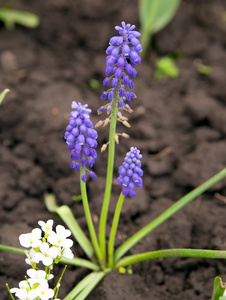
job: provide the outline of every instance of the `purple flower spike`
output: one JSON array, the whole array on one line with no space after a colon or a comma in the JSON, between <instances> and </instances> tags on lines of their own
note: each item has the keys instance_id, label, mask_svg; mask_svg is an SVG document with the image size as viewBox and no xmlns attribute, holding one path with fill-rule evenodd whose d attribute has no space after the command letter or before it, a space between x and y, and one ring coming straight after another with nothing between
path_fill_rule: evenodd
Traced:
<instances>
[{"instance_id":1,"label":"purple flower spike","mask_svg":"<svg viewBox=\"0 0 226 300\"><path fill-rule=\"evenodd\" d=\"M115 26L115 28L118 32L118 35L112 37L109 42L110 46L107 47L106 53L107 53L105 74L107 75L103 82L104 86L108 85L111 80L111 84L112 90L101 93L101 100L107 99L110 101L114 101L113 94L114 94L114 90L119 88L121 92L120 96L124 102L126 100L130 101L132 98L136 98L131 94L127 94L126 88L127 86L131 89L135 88L131 77L136 77L137 72L134 67L136 65L141 63L141 58L138 53L142 51L142 47L138 38L142 35L137 31L135 31L135 25L127 24L123 21L120 26ZM122 108L122 100L120 105ZM123 87L124 95L122 92ZM125 95L129 95L126 98Z\"/></svg>"},{"instance_id":2,"label":"purple flower spike","mask_svg":"<svg viewBox=\"0 0 226 300\"><path fill-rule=\"evenodd\" d=\"M141 188L143 182L141 177L143 174L143 172L141 168L141 163L140 158L141 160L142 156L137 148L131 147L129 152L127 153L123 163L119 168L119 176L117 179L117 184L121 185L122 184L123 185L122 190L122 194L125 196L129 195L130 197L134 197L136 194L135 189L134 191L135 186L139 188Z\"/></svg>"},{"instance_id":3,"label":"purple flower spike","mask_svg":"<svg viewBox=\"0 0 226 300\"><path fill-rule=\"evenodd\" d=\"M69 121L70 125L66 127L65 137L68 147L71 152L71 156L72 162L69 167L79 170L83 167L83 170L87 170L92 178L95 178L96 174L92 171L89 171L86 166L91 168L95 162L95 160L97 157L96 150L94 149L97 145L96 137L97 139L97 133L95 129L93 129L93 123L91 122L89 114L90 114L91 110L89 109L87 104L83 105L81 103L73 101L71 106L74 110L71 112ZM85 173L81 177L82 181L86 182L86 177ZM106 108L101 107L101 112Z\"/></svg>"}]
</instances>

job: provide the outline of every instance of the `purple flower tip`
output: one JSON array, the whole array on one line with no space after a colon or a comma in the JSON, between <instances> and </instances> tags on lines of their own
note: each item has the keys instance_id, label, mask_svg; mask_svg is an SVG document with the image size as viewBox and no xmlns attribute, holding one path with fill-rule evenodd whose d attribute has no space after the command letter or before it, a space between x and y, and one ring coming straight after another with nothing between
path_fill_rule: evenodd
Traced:
<instances>
[{"instance_id":1,"label":"purple flower tip","mask_svg":"<svg viewBox=\"0 0 226 300\"><path fill-rule=\"evenodd\" d=\"M142 156L137 148L133 147L131 147L129 152L127 153L123 163L119 168L119 176L117 179L117 184L121 185L122 184L123 185L122 190L122 194L125 196L129 195L130 197L134 197L136 194L135 189L134 191L135 186L139 188L141 188L143 182L141 177L143 174L143 172L141 168L141 163L140 158L141 160Z\"/></svg>"},{"instance_id":2,"label":"purple flower tip","mask_svg":"<svg viewBox=\"0 0 226 300\"><path fill-rule=\"evenodd\" d=\"M112 101L115 88L120 84L119 88L123 88L125 90L126 98L121 91L120 97L129 101L133 98L132 94L127 94L125 88L127 85L130 89L134 89L134 83L130 77L136 77L137 73L134 66L141 63L141 58L138 53L142 51L142 47L138 38L142 35L137 31L135 31L135 25L127 24L123 21L120 26L115 26L115 28L118 32L118 35L111 38L106 52L108 55L106 59L106 68L105 72L107 76L110 75L110 76L105 78L103 84L104 86L108 85L111 80L111 87L114 89L112 90L101 93L101 100L105 100L106 98L110 101Z\"/></svg>"},{"instance_id":3,"label":"purple flower tip","mask_svg":"<svg viewBox=\"0 0 226 300\"><path fill-rule=\"evenodd\" d=\"M81 103L73 101L72 104L73 111L71 112L69 121L70 125L66 127L65 137L68 147L71 152L71 156L72 162L70 165L71 168L78 170L81 168L92 167L97 157L96 150L94 149L97 145L97 133L95 129L93 129L93 124L91 120L89 115L91 111L87 104L83 105ZM87 177L83 174L81 179L85 182ZM93 174L96 174L91 171L91 175L95 178ZM103 110L104 106L100 109Z\"/></svg>"}]
</instances>

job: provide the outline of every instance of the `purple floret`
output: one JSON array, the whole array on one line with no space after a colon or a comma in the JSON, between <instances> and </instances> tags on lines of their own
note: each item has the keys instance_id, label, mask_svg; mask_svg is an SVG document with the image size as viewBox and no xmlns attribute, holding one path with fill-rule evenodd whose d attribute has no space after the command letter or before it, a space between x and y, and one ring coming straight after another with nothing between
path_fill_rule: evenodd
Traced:
<instances>
[{"instance_id":1,"label":"purple floret","mask_svg":"<svg viewBox=\"0 0 226 300\"><path fill-rule=\"evenodd\" d=\"M66 142L70 151L71 151L71 156L72 162L69 167L79 170L82 168L87 171L87 166L91 168L95 162L95 158L97 158L96 150L94 149L97 145L97 133L95 129L93 129L93 123L91 122L89 114L90 114L91 110L89 109L87 104L83 105L81 103L73 101L71 106L73 110L70 114L69 124L66 129L65 136ZM88 170L91 177L96 179L96 174L92 171ZM86 176L84 173L81 178L86 183Z\"/></svg>"},{"instance_id":2,"label":"purple floret","mask_svg":"<svg viewBox=\"0 0 226 300\"><path fill-rule=\"evenodd\" d=\"M117 184L121 185L122 184L123 185L122 190L122 194L125 196L129 195L130 197L134 197L136 194L135 190L134 190L136 185L137 188L141 188L143 182L141 177L143 174L143 172L141 168L141 163L140 158L141 160L142 156L139 152L141 151L134 147L131 147L129 152L127 153L123 163L122 164L119 168L119 176L117 179Z\"/></svg>"},{"instance_id":3,"label":"purple floret","mask_svg":"<svg viewBox=\"0 0 226 300\"><path fill-rule=\"evenodd\" d=\"M120 84L119 88L125 90L127 86L131 89L135 88L134 87L134 83L130 77L136 77L137 73L134 66L141 63L141 58L138 53L142 51L142 47L138 38L142 35L137 31L135 31L135 25L127 24L123 21L120 26L115 26L115 29L118 31L119 35L111 38L106 52L108 55L106 59L106 68L105 72L107 76L103 82L104 86L110 84L113 89L111 89L101 94L101 100L107 99L112 102L113 96L113 90ZM121 91L120 96L124 100L130 100L136 97L131 94L127 97L123 98L125 96ZM125 101L121 101L120 104L121 108L124 102Z\"/></svg>"}]
</instances>

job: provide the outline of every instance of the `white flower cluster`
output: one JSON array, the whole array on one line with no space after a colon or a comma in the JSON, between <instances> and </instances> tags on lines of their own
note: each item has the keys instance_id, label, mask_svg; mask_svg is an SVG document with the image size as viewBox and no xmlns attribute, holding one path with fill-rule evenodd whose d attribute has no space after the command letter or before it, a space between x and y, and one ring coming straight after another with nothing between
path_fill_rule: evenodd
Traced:
<instances>
[{"instance_id":1,"label":"white flower cluster","mask_svg":"<svg viewBox=\"0 0 226 300\"><path fill-rule=\"evenodd\" d=\"M48 280L53 278L52 274L47 275L45 271L41 270L40 270L31 269L27 270L27 275L31 278L27 278L27 280L24 280L19 283L19 288L14 288L10 289L10 292L15 294L19 299L24 300L32 300L36 299L47 300L53 297L54 295L54 290L49 288ZM48 276L50 278L45 278Z\"/></svg>"},{"instance_id":2,"label":"white flower cluster","mask_svg":"<svg viewBox=\"0 0 226 300\"><path fill-rule=\"evenodd\" d=\"M73 240L66 238L71 235L71 231L65 228L61 225L56 225L56 232L52 231L53 224L53 220L48 220L46 223L42 221L37 222L41 228L37 228L33 229L31 233L23 234L19 235L19 240L21 245L26 248L31 248L30 250L25 252L27 256L25 260L27 264L34 265L37 263L42 262L46 266L50 266L54 263L58 263L61 257L65 257L71 259L73 258L73 254L70 248L73 244ZM41 236L44 232L44 237Z\"/></svg>"},{"instance_id":3,"label":"white flower cluster","mask_svg":"<svg viewBox=\"0 0 226 300\"><path fill-rule=\"evenodd\" d=\"M54 276L50 272L54 263L58 263L62 256L71 259L74 257L70 248L73 244L72 240L67 238L72 234L70 230L66 229L61 225L56 226L56 232L53 231L53 220L48 220L47 222L41 221L38 222L41 228L35 228L30 232L32 233L22 234L18 237L21 245L26 248L31 248L25 252L27 256L25 262L33 267L27 271L28 278L27 278L19 283L19 288L14 288L10 289L10 294L15 293L16 297L21 300L46 300L50 299L61 300L53 297L58 293L60 285L59 281L54 289L49 288L48 280L52 279ZM36 269L36 263L42 262L45 267L45 271Z\"/></svg>"}]
</instances>

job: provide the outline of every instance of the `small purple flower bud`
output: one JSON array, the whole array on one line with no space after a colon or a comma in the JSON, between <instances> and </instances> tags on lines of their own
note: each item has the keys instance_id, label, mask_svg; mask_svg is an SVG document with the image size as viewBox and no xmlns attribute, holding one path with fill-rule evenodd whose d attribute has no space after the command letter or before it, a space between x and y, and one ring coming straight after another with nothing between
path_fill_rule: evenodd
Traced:
<instances>
[{"instance_id":1,"label":"small purple flower bud","mask_svg":"<svg viewBox=\"0 0 226 300\"><path fill-rule=\"evenodd\" d=\"M76 138L77 138L79 134L79 130L76 126L74 129L73 127L72 133L75 139Z\"/></svg>"},{"instance_id":2,"label":"small purple flower bud","mask_svg":"<svg viewBox=\"0 0 226 300\"><path fill-rule=\"evenodd\" d=\"M95 140L93 138L87 137L86 140L87 145L92 148L95 148Z\"/></svg>"},{"instance_id":3,"label":"small purple flower bud","mask_svg":"<svg viewBox=\"0 0 226 300\"><path fill-rule=\"evenodd\" d=\"M74 149L74 143L70 143L72 144L68 144L68 148L70 151Z\"/></svg>"},{"instance_id":4,"label":"small purple flower bud","mask_svg":"<svg viewBox=\"0 0 226 300\"><path fill-rule=\"evenodd\" d=\"M137 70L136 72L135 68L132 68L131 74L130 75L135 78L137 74Z\"/></svg>"},{"instance_id":5,"label":"small purple flower bud","mask_svg":"<svg viewBox=\"0 0 226 300\"><path fill-rule=\"evenodd\" d=\"M80 163L76 162L75 163L74 167L77 171L80 170Z\"/></svg>"},{"instance_id":6,"label":"small purple flower bud","mask_svg":"<svg viewBox=\"0 0 226 300\"><path fill-rule=\"evenodd\" d=\"M90 152L89 147L85 146L83 148L83 153L85 156L89 156L90 154Z\"/></svg>"},{"instance_id":7,"label":"small purple flower bud","mask_svg":"<svg viewBox=\"0 0 226 300\"><path fill-rule=\"evenodd\" d=\"M126 174L126 169L122 166L120 166L119 169L119 173L121 176L125 176Z\"/></svg>"},{"instance_id":8,"label":"small purple flower bud","mask_svg":"<svg viewBox=\"0 0 226 300\"><path fill-rule=\"evenodd\" d=\"M70 118L69 121L69 123L73 128L76 124L76 122L74 118Z\"/></svg>"},{"instance_id":9,"label":"small purple flower bud","mask_svg":"<svg viewBox=\"0 0 226 300\"><path fill-rule=\"evenodd\" d=\"M122 50L123 55L127 57L129 56L130 52L130 48L128 44L124 44Z\"/></svg>"},{"instance_id":10,"label":"small purple flower bud","mask_svg":"<svg viewBox=\"0 0 226 300\"><path fill-rule=\"evenodd\" d=\"M74 137L71 133L67 138L67 140L66 138L67 143L71 144L69 143L73 143L75 138Z\"/></svg>"},{"instance_id":11,"label":"small purple flower bud","mask_svg":"<svg viewBox=\"0 0 226 300\"><path fill-rule=\"evenodd\" d=\"M76 151L81 151L82 150L82 146L78 143L78 140L75 144L75 147L74 147Z\"/></svg>"},{"instance_id":12,"label":"small purple flower bud","mask_svg":"<svg viewBox=\"0 0 226 300\"><path fill-rule=\"evenodd\" d=\"M106 49L106 54L110 55L111 53L114 48L115 47L111 45L107 47L109 48Z\"/></svg>"},{"instance_id":13,"label":"small purple flower bud","mask_svg":"<svg viewBox=\"0 0 226 300\"><path fill-rule=\"evenodd\" d=\"M132 177L133 173L132 169L131 171L131 166L130 169L127 170L127 175L130 177Z\"/></svg>"},{"instance_id":14,"label":"small purple flower bud","mask_svg":"<svg viewBox=\"0 0 226 300\"><path fill-rule=\"evenodd\" d=\"M122 189L122 194L125 196L127 196L129 192L129 191L124 185Z\"/></svg>"},{"instance_id":15,"label":"small purple flower bud","mask_svg":"<svg viewBox=\"0 0 226 300\"><path fill-rule=\"evenodd\" d=\"M97 136L97 131L95 129L89 128L88 127L87 132L88 136L92 138L96 139L98 135Z\"/></svg>"},{"instance_id":16,"label":"small purple flower bud","mask_svg":"<svg viewBox=\"0 0 226 300\"><path fill-rule=\"evenodd\" d=\"M97 110L98 114L98 115L102 113L105 109L105 108L106 107L102 106ZM89 129L89 127L87 130L87 134Z\"/></svg>"},{"instance_id":17,"label":"small purple flower bud","mask_svg":"<svg viewBox=\"0 0 226 300\"><path fill-rule=\"evenodd\" d=\"M114 91L110 90L112 91L109 91L108 96L108 100L111 101L112 100L114 95Z\"/></svg>"},{"instance_id":18,"label":"small purple flower bud","mask_svg":"<svg viewBox=\"0 0 226 300\"><path fill-rule=\"evenodd\" d=\"M87 118L87 119L84 120L84 122L87 128L92 128L93 126L93 124L91 120Z\"/></svg>"},{"instance_id":19,"label":"small purple flower bud","mask_svg":"<svg viewBox=\"0 0 226 300\"><path fill-rule=\"evenodd\" d=\"M125 64L125 60L124 57L120 56L118 59L117 63L118 67L122 68Z\"/></svg>"},{"instance_id":20,"label":"small purple flower bud","mask_svg":"<svg viewBox=\"0 0 226 300\"><path fill-rule=\"evenodd\" d=\"M123 81L125 85L128 85L129 84L129 80L130 80L128 75L124 75L123 77Z\"/></svg>"},{"instance_id":21,"label":"small purple flower bud","mask_svg":"<svg viewBox=\"0 0 226 300\"><path fill-rule=\"evenodd\" d=\"M78 127L79 126L82 124L82 120L80 118L76 118L75 123Z\"/></svg>"},{"instance_id":22,"label":"small purple flower bud","mask_svg":"<svg viewBox=\"0 0 226 300\"><path fill-rule=\"evenodd\" d=\"M116 60L113 56L110 56L108 60L107 58L107 65L111 67L115 64Z\"/></svg>"},{"instance_id":23,"label":"small purple flower bud","mask_svg":"<svg viewBox=\"0 0 226 300\"><path fill-rule=\"evenodd\" d=\"M85 166L86 164L86 158L84 157L82 157L81 160L82 165Z\"/></svg>"},{"instance_id":24,"label":"small purple flower bud","mask_svg":"<svg viewBox=\"0 0 226 300\"><path fill-rule=\"evenodd\" d=\"M111 85L114 89L116 87L118 83L118 79L117 78L113 78L111 84Z\"/></svg>"},{"instance_id":25,"label":"small purple flower bud","mask_svg":"<svg viewBox=\"0 0 226 300\"><path fill-rule=\"evenodd\" d=\"M113 73L113 68L107 65L106 69L105 70L105 74L107 75L111 75L109 74Z\"/></svg>"},{"instance_id":26,"label":"small purple flower bud","mask_svg":"<svg viewBox=\"0 0 226 300\"><path fill-rule=\"evenodd\" d=\"M121 45L123 42L123 37L119 36L115 36L111 38L109 43L111 44L109 45Z\"/></svg>"},{"instance_id":27,"label":"small purple flower bud","mask_svg":"<svg viewBox=\"0 0 226 300\"><path fill-rule=\"evenodd\" d=\"M109 84L110 80L109 76L108 78L107 76L103 81L103 85L106 86Z\"/></svg>"},{"instance_id":28,"label":"small purple flower bud","mask_svg":"<svg viewBox=\"0 0 226 300\"><path fill-rule=\"evenodd\" d=\"M134 84L132 80L129 80L129 88L132 89L134 88Z\"/></svg>"},{"instance_id":29,"label":"small purple flower bud","mask_svg":"<svg viewBox=\"0 0 226 300\"><path fill-rule=\"evenodd\" d=\"M79 129L80 129L81 134L82 133L85 133L87 129L85 125L86 124L81 124Z\"/></svg>"},{"instance_id":30,"label":"small purple flower bud","mask_svg":"<svg viewBox=\"0 0 226 300\"><path fill-rule=\"evenodd\" d=\"M66 129L66 131L71 132L73 128L73 126L69 125L68 125Z\"/></svg>"},{"instance_id":31,"label":"small purple flower bud","mask_svg":"<svg viewBox=\"0 0 226 300\"><path fill-rule=\"evenodd\" d=\"M115 59L118 58L120 48L119 50L119 47L114 47L114 48L111 53L111 56L115 58Z\"/></svg>"},{"instance_id":32,"label":"small purple flower bud","mask_svg":"<svg viewBox=\"0 0 226 300\"><path fill-rule=\"evenodd\" d=\"M142 50L142 46L143 45L139 44L135 47L134 46L134 50L137 52L141 52Z\"/></svg>"},{"instance_id":33,"label":"small purple flower bud","mask_svg":"<svg viewBox=\"0 0 226 300\"><path fill-rule=\"evenodd\" d=\"M131 38L131 42L134 47L135 47L140 44L140 42L136 37L132 37L134 38Z\"/></svg>"},{"instance_id":34,"label":"small purple flower bud","mask_svg":"<svg viewBox=\"0 0 226 300\"><path fill-rule=\"evenodd\" d=\"M125 69L128 74L131 74L132 70L132 68L131 64L126 64Z\"/></svg>"},{"instance_id":35,"label":"small purple flower bud","mask_svg":"<svg viewBox=\"0 0 226 300\"><path fill-rule=\"evenodd\" d=\"M97 153L95 149L90 149L90 154L95 160L97 157Z\"/></svg>"},{"instance_id":36,"label":"small purple flower bud","mask_svg":"<svg viewBox=\"0 0 226 300\"><path fill-rule=\"evenodd\" d=\"M89 174L91 178L96 178L97 177L95 173L92 171L91 170Z\"/></svg>"},{"instance_id":37,"label":"small purple flower bud","mask_svg":"<svg viewBox=\"0 0 226 300\"><path fill-rule=\"evenodd\" d=\"M120 99L119 102L120 107L123 108L124 106L124 100L122 99Z\"/></svg>"},{"instance_id":38,"label":"small purple flower bud","mask_svg":"<svg viewBox=\"0 0 226 300\"><path fill-rule=\"evenodd\" d=\"M89 156L87 161L87 165L90 167L92 167L95 162L95 159L93 157Z\"/></svg>"},{"instance_id":39,"label":"small purple flower bud","mask_svg":"<svg viewBox=\"0 0 226 300\"><path fill-rule=\"evenodd\" d=\"M133 31L132 33L136 38L141 36L141 33L137 31Z\"/></svg>"},{"instance_id":40,"label":"small purple flower bud","mask_svg":"<svg viewBox=\"0 0 226 300\"><path fill-rule=\"evenodd\" d=\"M122 75L122 69L121 68L117 68L115 72L115 76L116 78L120 78Z\"/></svg>"},{"instance_id":41,"label":"small purple flower bud","mask_svg":"<svg viewBox=\"0 0 226 300\"><path fill-rule=\"evenodd\" d=\"M129 190L129 196L133 198L134 196L135 198L136 194L135 190L131 189L133 190Z\"/></svg>"},{"instance_id":42,"label":"small purple flower bud","mask_svg":"<svg viewBox=\"0 0 226 300\"><path fill-rule=\"evenodd\" d=\"M74 156L73 160L76 159L76 160L80 160L80 151L76 151L74 152Z\"/></svg>"},{"instance_id":43,"label":"small purple flower bud","mask_svg":"<svg viewBox=\"0 0 226 300\"><path fill-rule=\"evenodd\" d=\"M120 95L120 97L123 97L125 93L125 91L124 87L121 87L119 91Z\"/></svg>"},{"instance_id":44,"label":"small purple flower bud","mask_svg":"<svg viewBox=\"0 0 226 300\"><path fill-rule=\"evenodd\" d=\"M84 174L81 175L81 180L84 182L86 182L86 175Z\"/></svg>"},{"instance_id":45,"label":"small purple flower bud","mask_svg":"<svg viewBox=\"0 0 226 300\"><path fill-rule=\"evenodd\" d=\"M80 134L78 137L78 141L79 145L83 145L85 142L85 138L83 134Z\"/></svg>"},{"instance_id":46,"label":"small purple flower bud","mask_svg":"<svg viewBox=\"0 0 226 300\"><path fill-rule=\"evenodd\" d=\"M121 176L117 178L117 184L119 185L123 184L123 177Z\"/></svg>"},{"instance_id":47,"label":"small purple flower bud","mask_svg":"<svg viewBox=\"0 0 226 300\"><path fill-rule=\"evenodd\" d=\"M108 105L107 110L107 111L108 116L111 112L112 106L110 105Z\"/></svg>"},{"instance_id":48,"label":"small purple flower bud","mask_svg":"<svg viewBox=\"0 0 226 300\"><path fill-rule=\"evenodd\" d=\"M105 100L107 96L107 92L104 91L101 95L101 97L100 95L101 100Z\"/></svg>"},{"instance_id":49,"label":"small purple flower bud","mask_svg":"<svg viewBox=\"0 0 226 300\"><path fill-rule=\"evenodd\" d=\"M64 137L66 140L67 138L70 134L69 132L65 132Z\"/></svg>"}]
</instances>

